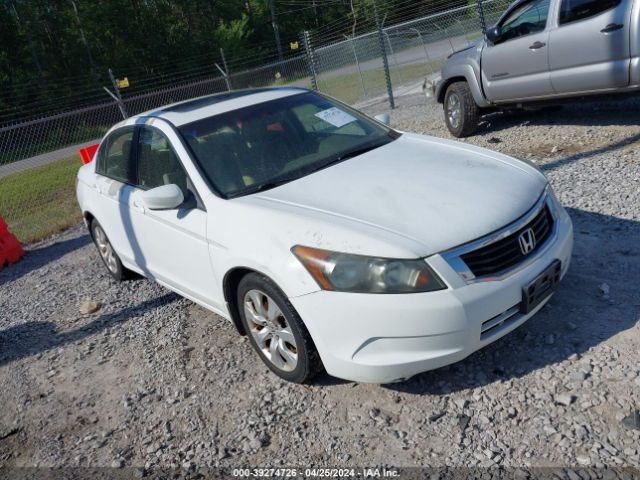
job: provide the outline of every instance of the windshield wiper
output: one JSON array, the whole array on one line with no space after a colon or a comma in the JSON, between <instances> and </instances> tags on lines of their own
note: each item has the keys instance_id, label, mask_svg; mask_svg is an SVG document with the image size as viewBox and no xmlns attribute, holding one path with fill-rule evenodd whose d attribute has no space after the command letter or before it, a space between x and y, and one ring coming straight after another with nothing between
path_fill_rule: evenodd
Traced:
<instances>
[{"instance_id":1,"label":"windshield wiper","mask_svg":"<svg viewBox=\"0 0 640 480\"><path fill-rule=\"evenodd\" d=\"M352 158L370 151L385 145L392 140L375 143L377 144L362 146L349 151L335 157L304 172L304 176L319 171L336 164L348 159Z\"/></svg>"},{"instance_id":2,"label":"windshield wiper","mask_svg":"<svg viewBox=\"0 0 640 480\"><path fill-rule=\"evenodd\" d=\"M365 153L378 148L390 142L385 141L383 142L379 142L373 145L363 146L347 152L335 158L331 163L334 163L358 156Z\"/></svg>"},{"instance_id":3,"label":"windshield wiper","mask_svg":"<svg viewBox=\"0 0 640 480\"><path fill-rule=\"evenodd\" d=\"M272 189L284 184L292 181L298 178L298 176L292 176L284 178L266 182L258 185L248 187L235 193L229 196L232 198L238 196L243 196L255 193L261 192Z\"/></svg>"},{"instance_id":4,"label":"windshield wiper","mask_svg":"<svg viewBox=\"0 0 640 480\"><path fill-rule=\"evenodd\" d=\"M389 140L370 145L363 146L344 153L322 164L315 166L315 168L307 169L297 172L297 174L284 177L246 188L229 195L230 198L252 194L269 190L298 179L302 177L318 171L345 160L358 156L387 144L393 140Z\"/></svg>"}]
</instances>

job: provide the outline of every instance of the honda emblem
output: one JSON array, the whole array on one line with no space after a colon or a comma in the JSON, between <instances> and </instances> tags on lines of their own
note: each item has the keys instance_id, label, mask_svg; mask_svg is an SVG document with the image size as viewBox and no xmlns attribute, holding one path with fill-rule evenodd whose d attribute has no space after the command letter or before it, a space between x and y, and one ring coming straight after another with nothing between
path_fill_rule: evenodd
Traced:
<instances>
[{"instance_id":1,"label":"honda emblem","mask_svg":"<svg viewBox=\"0 0 640 480\"><path fill-rule=\"evenodd\" d=\"M535 249L536 245L536 240L534 231L530 227L520 235L518 239L520 248L523 255L527 255Z\"/></svg>"}]
</instances>

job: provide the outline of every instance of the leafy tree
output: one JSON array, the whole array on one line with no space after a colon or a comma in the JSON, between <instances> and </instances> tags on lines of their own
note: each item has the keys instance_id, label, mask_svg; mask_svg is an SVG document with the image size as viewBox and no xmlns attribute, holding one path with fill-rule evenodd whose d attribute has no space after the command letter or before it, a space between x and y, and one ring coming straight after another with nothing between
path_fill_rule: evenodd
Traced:
<instances>
[{"instance_id":1,"label":"leafy tree","mask_svg":"<svg viewBox=\"0 0 640 480\"><path fill-rule=\"evenodd\" d=\"M300 54L289 50L289 43L299 40L302 30L312 30L315 46L354 33L363 33L374 28L373 0L111 0L0 0L0 122L107 100L102 87L110 84L107 72L111 67L118 78L126 76L132 81L128 94L218 73L213 64L220 61L219 49L223 48L232 71L259 65L277 57L269 1L275 1L279 29L285 56ZM380 16L387 25L462 5L474 0L377 0Z\"/></svg>"}]
</instances>

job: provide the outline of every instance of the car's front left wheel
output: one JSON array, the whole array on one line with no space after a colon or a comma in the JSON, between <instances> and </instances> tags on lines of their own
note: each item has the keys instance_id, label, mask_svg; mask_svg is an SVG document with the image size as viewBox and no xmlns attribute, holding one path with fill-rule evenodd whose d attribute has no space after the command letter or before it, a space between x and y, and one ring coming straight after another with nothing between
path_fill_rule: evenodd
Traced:
<instances>
[{"instance_id":1,"label":"car's front left wheel","mask_svg":"<svg viewBox=\"0 0 640 480\"><path fill-rule=\"evenodd\" d=\"M276 374L285 380L297 383L305 383L312 379L322 368L321 360L309 333L300 317L283 292L268 278L255 272L247 275L240 281L237 292L238 306L244 328L252 345L266 365Z\"/></svg>"},{"instance_id":2,"label":"car's front left wheel","mask_svg":"<svg viewBox=\"0 0 640 480\"><path fill-rule=\"evenodd\" d=\"M446 91L444 99L445 124L452 135L458 138L467 137L474 134L478 129L480 118L480 109L474 99L467 81L460 81L451 84Z\"/></svg>"},{"instance_id":3,"label":"car's front left wheel","mask_svg":"<svg viewBox=\"0 0 640 480\"><path fill-rule=\"evenodd\" d=\"M97 248L101 258L108 271L115 280L122 281L133 277L133 272L127 269L123 266L121 261L110 242L104 230L98 221L94 219L91 221L90 228L91 236Z\"/></svg>"}]
</instances>

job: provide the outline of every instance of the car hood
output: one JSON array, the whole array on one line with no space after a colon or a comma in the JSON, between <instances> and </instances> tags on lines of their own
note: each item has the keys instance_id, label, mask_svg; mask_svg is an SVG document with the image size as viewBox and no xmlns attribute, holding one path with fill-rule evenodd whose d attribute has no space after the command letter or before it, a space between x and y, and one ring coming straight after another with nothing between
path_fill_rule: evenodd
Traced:
<instances>
[{"instance_id":1,"label":"car hood","mask_svg":"<svg viewBox=\"0 0 640 480\"><path fill-rule=\"evenodd\" d=\"M304 209L346 220L355 228L361 227L369 233L372 227L411 241L416 255L425 256L442 251L486 235L514 221L531 209L542 193L547 183L545 177L534 168L521 161L487 150L455 142L412 134L403 134L400 138L384 146L276 188L251 196L256 200L284 205L297 209Z\"/></svg>"}]
</instances>

